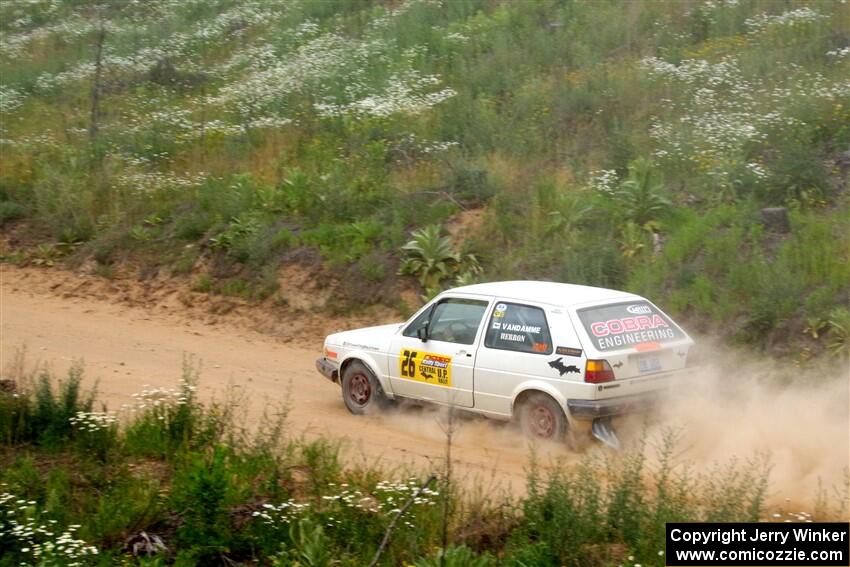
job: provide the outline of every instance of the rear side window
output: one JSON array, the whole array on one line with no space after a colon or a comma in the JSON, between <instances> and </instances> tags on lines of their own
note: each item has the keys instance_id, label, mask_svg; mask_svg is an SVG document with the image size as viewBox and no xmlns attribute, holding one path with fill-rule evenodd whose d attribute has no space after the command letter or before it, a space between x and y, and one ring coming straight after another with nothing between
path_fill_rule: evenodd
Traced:
<instances>
[{"instance_id":1,"label":"rear side window","mask_svg":"<svg viewBox=\"0 0 850 567\"><path fill-rule=\"evenodd\" d=\"M610 351L630 348L649 343L665 343L683 339L685 335L668 317L646 301L635 301L585 308L577 311L583 326L598 351Z\"/></svg>"},{"instance_id":2,"label":"rear side window","mask_svg":"<svg viewBox=\"0 0 850 567\"><path fill-rule=\"evenodd\" d=\"M488 327L485 339L485 346L490 348L540 354L552 354L552 342L545 314L543 310L537 307L504 302L497 302Z\"/></svg>"}]
</instances>

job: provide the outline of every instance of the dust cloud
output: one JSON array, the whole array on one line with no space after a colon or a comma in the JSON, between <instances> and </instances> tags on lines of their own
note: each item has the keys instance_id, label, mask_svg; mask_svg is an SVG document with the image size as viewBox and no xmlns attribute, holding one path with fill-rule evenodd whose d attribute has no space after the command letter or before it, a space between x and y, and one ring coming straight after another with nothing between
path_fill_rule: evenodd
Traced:
<instances>
[{"instance_id":1,"label":"dust cloud","mask_svg":"<svg viewBox=\"0 0 850 567\"><path fill-rule=\"evenodd\" d=\"M769 467L768 505L811 509L821 491L831 500L846 497L846 481L850 464L850 377L847 366L833 359L799 365L767 359L764 355L747 355L701 338L701 357L704 363L693 369L671 390L657 411L648 416L630 416L614 423L627 451L645 443L651 468L655 450L670 433L675 437L674 464L702 473L734 463L741 465L757 461ZM504 481L512 493L523 492L529 454L533 450L542 468L573 465L589 454L610 454L609 450L594 442L585 444L576 452L551 444L530 445L515 426L462 415L453 424L453 459L474 486L482 476ZM446 409L415 406L397 409L380 417L382 426L438 447L445 444L447 423ZM431 453L432 462L440 463L443 455Z\"/></svg>"},{"instance_id":2,"label":"dust cloud","mask_svg":"<svg viewBox=\"0 0 850 567\"><path fill-rule=\"evenodd\" d=\"M850 376L846 365L834 360L825 360L797 366L789 361L773 361L758 355L747 356L716 344L702 350L702 359L707 362L688 375L685 383L671 393L669 402L648 429L649 442L657 442L664 431L675 431L679 436L677 457L702 470L735 459L740 463L760 457L766 459L770 467L770 502L790 501L811 503L821 489L833 494L833 489L844 490L850 462ZM707 339L697 344L710 344Z\"/></svg>"}]
</instances>

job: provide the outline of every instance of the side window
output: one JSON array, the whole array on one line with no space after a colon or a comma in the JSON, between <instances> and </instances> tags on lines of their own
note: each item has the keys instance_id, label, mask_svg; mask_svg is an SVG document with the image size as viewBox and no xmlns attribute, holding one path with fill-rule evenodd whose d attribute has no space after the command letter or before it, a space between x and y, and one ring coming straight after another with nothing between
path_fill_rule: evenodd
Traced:
<instances>
[{"instance_id":1,"label":"side window","mask_svg":"<svg viewBox=\"0 0 850 567\"><path fill-rule=\"evenodd\" d=\"M497 302L487 329L485 340L485 346L489 348L541 354L552 354L552 341L544 311L538 307L502 302Z\"/></svg>"},{"instance_id":2,"label":"side window","mask_svg":"<svg viewBox=\"0 0 850 567\"><path fill-rule=\"evenodd\" d=\"M417 330L427 322L432 312L433 308L428 308L423 311L407 326L403 332L403 336L415 338L417 337Z\"/></svg>"},{"instance_id":3,"label":"side window","mask_svg":"<svg viewBox=\"0 0 850 567\"><path fill-rule=\"evenodd\" d=\"M432 309L427 310L418 316L404 331L403 335L407 337L416 337L418 328L425 323L430 315L429 331L430 339L467 345L473 344L481 321L488 305L487 301L453 298L449 298L440 302Z\"/></svg>"}]
</instances>

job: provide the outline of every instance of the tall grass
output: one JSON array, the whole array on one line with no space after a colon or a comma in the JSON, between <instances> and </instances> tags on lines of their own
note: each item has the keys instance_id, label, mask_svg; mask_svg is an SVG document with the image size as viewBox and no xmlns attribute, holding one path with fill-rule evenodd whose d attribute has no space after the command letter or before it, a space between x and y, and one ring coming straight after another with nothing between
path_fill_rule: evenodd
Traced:
<instances>
[{"instance_id":1,"label":"tall grass","mask_svg":"<svg viewBox=\"0 0 850 567\"><path fill-rule=\"evenodd\" d=\"M75 421L80 414L91 414L95 398L95 391L84 392L81 387L82 369L81 364L75 364L68 372L67 378L56 383L47 369L26 374L16 373L15 380L9 382L14 388L0 398L0 429L3 433L3 442L10 446L29 444L55 449L76 438L85 435L75 427Z\"/></svg>"},{"instance_id":2,"label":"tall grass","mask_svg":"<svg viewBox=\"0 0 850 567\"><path fill-rule=\"evenodd\" d=\"M464 492L459 485L442 495L444 482L423 484L424 477L390 478L378 468L350 468L340 459L338 443L328 439L307 440L287 435L284 412L269 413L268 428L258 432L244 428L233 412L238 401L203 403L186 387L198 378L188 365L179 386L151 404L150 391L134 409L123 409L120 427L101 427L111 435L105 446L73 442L80 433L69 426L64 443L56 443L60 424L73 420L63 403L44 403L45 392L67 392L70 378L78 387L82 372L74 368L62 387L47 372L37 388L0 393L1 416L11 407L42 407L41 412L17 412L17 421L0 421L0 566L21 564L224 565L254 561L274 565L364 565L370 563L389 526L403 507L379 564L452 565L464 566L568 564L596 566L624 563L663 565L665 521L752 521L766 518L764 499L769 486L769 463L760 458L748 463L729 462L709 471L694 471L677 459L676 435L668 434L656 450L640 445L621 455L587 454L578 465L547 465L545 474L539 461L532 456L526 495L520 499ZM815 520L844 516L842 489L820 491ZM31 431L36 423L54 423L49 445L39 436L21 437L18 431ZM80 410L79 398L61 394ZM451 515L443 514L446 497Z\"/></svg>"}]
</instances>

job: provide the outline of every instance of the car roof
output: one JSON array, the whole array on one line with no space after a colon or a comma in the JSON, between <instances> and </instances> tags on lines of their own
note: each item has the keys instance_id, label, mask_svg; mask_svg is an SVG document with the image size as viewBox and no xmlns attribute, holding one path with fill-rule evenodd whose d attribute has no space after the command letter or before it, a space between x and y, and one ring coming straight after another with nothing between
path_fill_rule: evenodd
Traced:
<instances>
[{"instance_id":1,"label":"car roof","mask_svg":"<svg viewBox=\"0 0 850 567\"><path fill-rule=\"evenodd\" d=\"M538 281L506 281L477 284L455 288L447 291L473 294L490 295L505 299L512 299L537 302L560 306L571 306L592 302L616 300L635 300L641 297L629 293L603 288L554 282Z\"/></svg>"}]
</instances>

